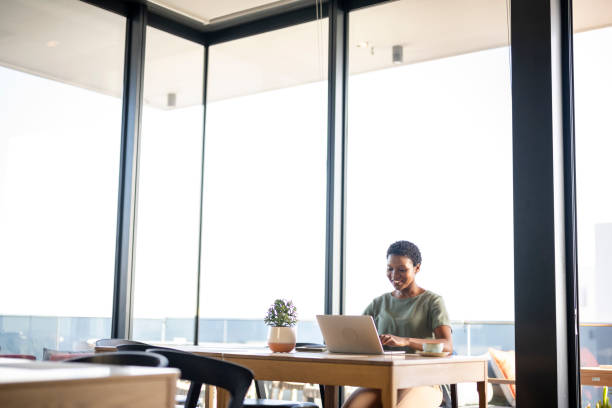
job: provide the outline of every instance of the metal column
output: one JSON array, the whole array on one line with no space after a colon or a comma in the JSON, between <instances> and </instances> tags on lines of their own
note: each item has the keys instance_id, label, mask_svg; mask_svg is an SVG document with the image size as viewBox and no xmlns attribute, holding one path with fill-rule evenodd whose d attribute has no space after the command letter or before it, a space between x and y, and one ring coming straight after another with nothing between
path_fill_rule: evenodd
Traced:
<instances>
[{"instance_id":1,"label":"metal column","mask_svg":"<svg viewBox=\"0 0 612 408\"><path fill-rule=\"evenodd\" d=\"M127 20L125 55L121 147L116 249L112 325L111 334L113 338L127 338L131 337L132 321L133 291L133 262L134 258L133 247L135 231L137 188L138 158L141 122L145 45L147 21L147 15L146 6L134 3L128 13Z\"/></svg>"}]
</instances>

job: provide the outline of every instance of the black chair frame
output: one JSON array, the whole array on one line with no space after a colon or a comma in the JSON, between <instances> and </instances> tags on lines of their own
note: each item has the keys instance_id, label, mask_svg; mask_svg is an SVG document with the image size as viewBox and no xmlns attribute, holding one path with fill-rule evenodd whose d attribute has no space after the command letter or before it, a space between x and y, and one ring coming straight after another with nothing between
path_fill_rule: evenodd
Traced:
<instances>
[{"instance_id":1,"label":"black chair frame","mask_svg":"<svg viewBox=\"0 0 612 408\"><path fill-rule=\"evenodd\" d=\"M100 339L96 341L96 346L106 346L115 347L121 345L128 345L126 344L135 345L146 345L148 344L137 341L125 339L113 338L111 339Z\"/></svg>"},{"instance_id":2,"label":"black chair frame","mask_svg":"<svg viewBox=\"0 0 612 408\"><path fill-rule=\"evenodd\" d=\"M181 379L186 380L191 382L185 404L185 408L195 408L201 391L202 385L207 384L223 388L230 392L231 397L228 408L242 408L244 399L253 379L253 373L248 369L236 364L208 357L200 356L190 353L175 350L156 348L147 349L147 353L159 354L167 358L169 366L177 368L181 370Z\"/></svg>"},{"instance_id":3,"label":"black chair frame","mask_svg":"<svg viewBox=\"0 0 612 408\"><path fill-rule=\"evenodd\" d=\"M263 381L254 380L254 382L257 399L245 401L244 406L246 408L313 408L317 405L310 403L302 403L289 401L273 400L267 399ZM139 344L122 344L117 346L117 350L122 351L145 351L154 349L158 350L181 351L174 349L154 346L141 343ZM323 386L320 385L321 398L323 399ZM199 392L195 399L199 398ZM190 392L188 392L188 400Z\"/></svg>"},{"instance_id":4,"label":"black chair frame","mask_svg":"<svg viewBox=\"0 0 612 408\"><path fill-rule=\"evenodd\" d=\"M63 361L68 362L72 362L98 364L121 365L130 366L168 367L168 360L163 356L155 353L137 352L116 352L102 353L88 356L74 357Z\"/></svg>"}]
</instances>

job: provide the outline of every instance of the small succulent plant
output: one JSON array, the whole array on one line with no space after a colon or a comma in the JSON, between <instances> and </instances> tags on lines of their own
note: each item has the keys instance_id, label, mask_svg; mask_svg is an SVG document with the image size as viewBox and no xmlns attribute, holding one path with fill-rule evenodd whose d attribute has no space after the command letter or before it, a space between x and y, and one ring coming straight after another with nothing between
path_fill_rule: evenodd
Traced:
<instances>
[{"instance_id":1,"label":"small succulent plant","mask_svg":"<svg viewBox=\"0 0 612 408\"><path fill-rule=\"evenodd\" d=\"M295 306L291 300L277 299L270 307L264 320L267 325L275 327L293 327L297 322L297 312Z\"/></svg>"}]
</instances>

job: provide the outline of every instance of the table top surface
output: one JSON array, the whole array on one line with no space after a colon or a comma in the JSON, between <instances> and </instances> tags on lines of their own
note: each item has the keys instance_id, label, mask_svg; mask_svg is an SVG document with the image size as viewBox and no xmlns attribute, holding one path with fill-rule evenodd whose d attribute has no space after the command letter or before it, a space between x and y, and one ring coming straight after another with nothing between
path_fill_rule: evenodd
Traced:
<instances>
[{"instance_id":1,"label":"table top surface","mask_svg":"<svg viewBox=\"0 0 612 408\"><path fill-rule=\"evenodd\" d=\"M203 346L186 345L172 347L180 350L215 357L234 359L244 358L280 361L324 362L329 363L383 365L416 365L436 363L446 363L451 364L465 362L486 362L487 358L483 356L458 356L436 357L428 357L417 354L400 354L378 355L354 354L347 354L324 352L298 352L294 351L287 353L274 353L266 348L238 348L234 347L230 348Z\"/></svg>"},{"instance_id":2,"label":"table top surface","mask_svg":"<svg viewBox=\"0 0 612 408\"><path fill-rule=\"evenodd\" d=\"M29 383L88 380L105 378L118 379L124 379L128 377L173 376L177 377L181 373L177 369L169 368L105 365L97 364L73 363L42 361L36 361L17 359L0 358L0 387L10 384L23 383Z\"/></svg>"},{"instance_id":3,"label":"table top surface","mask_svg":"<svg viewBox=\"0 0 612 408\"><path fill-rule=\"evenodd\" d=\"M596 373L612 373L612 365L600 365L602 366L594 367L581 367L580 369L582 373L591 373L589 372Z\"/></svg>"}]
</instances>

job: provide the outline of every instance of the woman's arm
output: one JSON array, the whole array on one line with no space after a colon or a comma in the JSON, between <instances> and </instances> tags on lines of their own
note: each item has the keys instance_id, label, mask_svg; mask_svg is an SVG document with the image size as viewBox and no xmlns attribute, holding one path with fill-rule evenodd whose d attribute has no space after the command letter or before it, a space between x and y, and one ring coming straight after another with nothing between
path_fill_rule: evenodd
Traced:
<instances>
[{"instance_id":1,"label":"woman's arm","mask_svg":"<svg viewBox=\"0 0 612 408\"><path fill-rule=\"evenodd\" d=\"M430 339L408 338L386 334L380 335L381 342L383 345L395 347L409 347L418 350L423 350L423 343L443 343L444 345L443 351L452 353L453 350L451 326L443 325L434 329L435 339Z\"/></svg>"}]
</instances>

